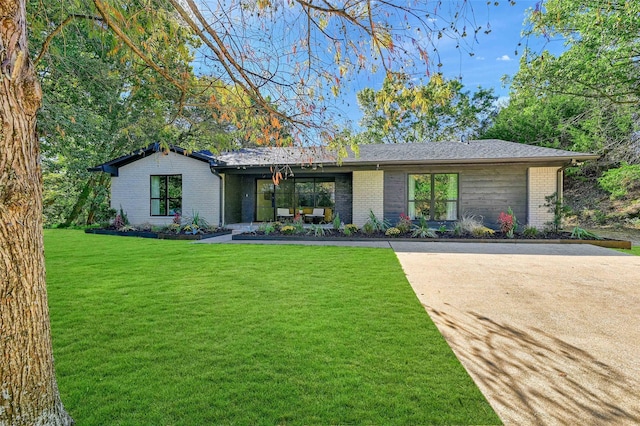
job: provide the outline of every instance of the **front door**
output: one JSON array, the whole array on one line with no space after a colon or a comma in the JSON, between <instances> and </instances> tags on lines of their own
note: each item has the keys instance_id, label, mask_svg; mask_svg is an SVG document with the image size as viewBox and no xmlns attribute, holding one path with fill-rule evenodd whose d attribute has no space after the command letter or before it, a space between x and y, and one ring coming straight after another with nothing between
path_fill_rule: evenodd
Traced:
<instances>
[{"instance_id":1,"label":"front door","mask_svg":"<svg viewBox=\"0 0 640 426\"><path fill-rule=\"evenodd\" d=\"M256 221L262 222L263 221L273 221L275 218L275 198L274 185L271 179L257 179L257 188L256 195L257 193L256 208Z\"/></svg>"}]
</instances>

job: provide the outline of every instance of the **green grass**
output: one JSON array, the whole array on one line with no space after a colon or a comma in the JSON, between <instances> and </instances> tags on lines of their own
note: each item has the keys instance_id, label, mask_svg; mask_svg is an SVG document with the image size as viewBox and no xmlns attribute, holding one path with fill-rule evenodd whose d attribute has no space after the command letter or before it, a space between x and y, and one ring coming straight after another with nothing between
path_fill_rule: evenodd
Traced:
<instances>
[{"instance_id":1,"label":"green grass","mask_svg":"<svg viewBox=\"0 0 640 426\"><path fill-rule=\"evenodd\" d=\"M631 246L633 247L629 250L618 250L621 252L630 254L638 256L640 256L640 246Z\"/></svg>"},{"instance_id":2,"label":"green grass","mask_svg":"<svg viewBox=\"0 0 640 426\"><path fill-rule=\"evenodd\" d=\"M332 247L235 245L200 245L184 242L89 235L73 230L46 230L45 237L48 288L58 383L66 407L79 425L334 424L497 424L498 418L455 357L415 297L392 250Z\"/></svg>"}]
</instances>

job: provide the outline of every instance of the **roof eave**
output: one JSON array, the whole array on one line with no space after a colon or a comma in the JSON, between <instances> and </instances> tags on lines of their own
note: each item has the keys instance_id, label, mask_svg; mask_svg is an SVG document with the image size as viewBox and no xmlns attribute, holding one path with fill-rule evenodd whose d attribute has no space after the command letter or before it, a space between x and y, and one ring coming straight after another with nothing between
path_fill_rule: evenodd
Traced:
<instances>
[{"instance_id":1,"label":"roof eave","mask_svg":"<svg viewBox=\"0 0 640 426\"><path fill-rule=\"evenodd\" d=\"M598 159L599 155L585 154L581 154L573 156L559 156L521 157L489 158L467 159L447 159L425 160L388 160L372 161L344 160L342 164L350 166L376 166L391 165L395 166L410 165L459 165L463 164L467 165L482 164L480 165L491 164L503 164L507 163L512 164L543 163L569 163L577 161L585 161Z\"/></svg>"}]
</instances>

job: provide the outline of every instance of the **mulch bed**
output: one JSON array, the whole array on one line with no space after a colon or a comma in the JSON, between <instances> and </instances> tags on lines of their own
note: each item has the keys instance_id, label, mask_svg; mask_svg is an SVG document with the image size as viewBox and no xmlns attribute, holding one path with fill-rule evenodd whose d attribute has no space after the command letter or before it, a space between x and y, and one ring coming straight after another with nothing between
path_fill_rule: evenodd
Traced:
<instances>
[{"instance_id":1,"label":"mulch bed","mask_svg":"<svg viewBox=\"0 0 640 426\"><path fill-rule=\"evenodd\" d=\"M437 233L437 238L425 238L413 237L411 232L388 237L384 232L377 232L366 234L361 232L357 232L347 236L343 232L332 229L326 229L323 235L303 234L284 234L278 231L274 231L266 234L262 231L247 232L233 235L233 240L272 240L295 241L318 241L325 240L348 241L365 241L370 240L428 242L466 242L489 243L548 243L571 244L591 244L609 248L631 249L631 242L606 238L598 239L582 239L572 238L570 232L546 233L540 233L536 236L525 236L521 234L515 234L513 238L507 238L503 233L497 232L495 234L478 237L471 235L456 235L452 232Z\"/></svg>"},{"instance_id":2,"label":"mulch bed","mask_svg":"<svg viewBox=\"0 0 640 426\"><path fill-rule=\"evenodd\" d=\"M229 234L233 231L226 229L221 229L211 232L200 234L172 233L168 233L148 231L119 231L115 229L86 229L85 233L108 235L125 236L132 237L177 240L198 240L220 236Z\"/></svg>"}]
</instances>

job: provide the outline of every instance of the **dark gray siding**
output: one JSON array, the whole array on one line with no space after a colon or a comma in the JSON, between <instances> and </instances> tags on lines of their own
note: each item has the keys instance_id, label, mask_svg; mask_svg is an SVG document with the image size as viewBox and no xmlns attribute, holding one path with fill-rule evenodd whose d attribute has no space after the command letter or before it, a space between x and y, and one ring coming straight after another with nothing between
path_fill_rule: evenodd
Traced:
<instances>
[{"instance_id":1,"label":"dark gray siding","mask_svg":"<svg viewBox=\"0 0 640 426\"><path fill-rule=\"evenodd\" d=\"M224 195L225 199L224 206L225 209L224 214L226 223L236 223L241 222L242 215L241 214L242 208L240 195L242 190L241 183L242 176L226 174L225 177L225 182Z\"/></svg>"},{"instance_id":2,"label":"dark gray siding","mask_svg":"<svg viewBox=\"0 0 640 426\"><path fill-rule=\"evenodd\" d=\"M401 214L407 214L407 183L408 185L407 171L385 171L384 174L384 211L383 209L384 218L392 224L397 224Z\"/></svg>"},{"instance_id":3,"label":"dark gray siding","mask_svg":"<svg viewBox=\"0 0 640 426\"><path fill-rule=\"evenodd\" d=\"M407 175L413 173L459 173L459 217L465 214L482 216L485 225L493 228L497 227L497 218L500 213L511 207L519 221L525 223L527 215L527 168L523 166L493 166L489 167L462 167L458 169L450 168L412 168L389 170L385 170L384 187L384 217L393 224L397 222L401 214L407 214L407 188L408 180Z\"/></svg>"},{"instance_id":4,"label":"dark gray siding","mask_svg":"<svg viewBox=\"0 0 640 426\"><path fill-rule=\"evenodd\" d=\"M470 214L482 216L485 225L494 228L498 228L497 219L500 212L506 212L510 206L520 222L525 223L527 216L527 167L513 167L497 167L471 170L460 173L460 214Z\"/></svg>"},{"instance_id":5,"label":"dark gray siding","mask_svg":"<svg viewBox=\"0 0 640 426\"><path fill-rule=\"evenodd\" d=\"M353 206L352 183L352 174L342 174L340 175L336 175L335 180L335 210L340 216L341 221L347 224L352 223L352 210Z\"/></svg>"}]
</instances>

